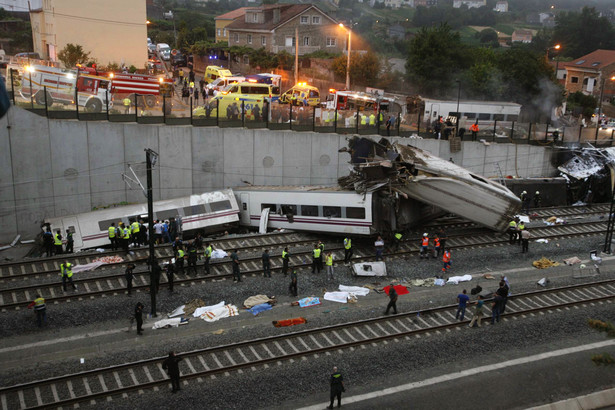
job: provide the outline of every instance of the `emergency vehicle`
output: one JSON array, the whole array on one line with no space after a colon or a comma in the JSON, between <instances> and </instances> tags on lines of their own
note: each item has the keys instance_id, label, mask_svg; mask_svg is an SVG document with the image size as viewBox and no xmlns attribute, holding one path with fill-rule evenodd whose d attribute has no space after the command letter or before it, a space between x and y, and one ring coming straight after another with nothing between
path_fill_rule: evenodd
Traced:
<instances>
[{"instance_id":1,"label":"emergency vehicle","mask_svg":"<svg viewBox=\"0 0 615 410\"><path fill-rule=\"evenodd\" d=\"M364 111L369 110L384 111L388 111L390 102L388 99L374 96L363 92L347 91L340 91L333 89L329 89L329 94L326 100L323 104L325 108L335 110L357 110Z\"/></svg>"},{"instance_id":2,"label":"emergency vehicle","mask_svg":"<svg viewBox=\"0 0 615 410\"><path fill-rule=\"evenodd\" d=\"M233 76L230 70L219 66L207 66L204 77L204 81L208 84L220 77L229 77Z\"/></svg>"},{"instance_id":3,"label":"emergency vehicle","mask_svg":"<svg viewBox=\"0 0 615 410\"><path fill-rule=\"evenodd\" d=\"M50 106L55 103L66 104L74 104L76 97L78 105L92 112L100 112L106 103L107 91L110 82L108 78L89 74L79 74L78 70L36 65L24 66L20 93L23 98L28 99L32 97L37 104ZM45 99L45 87L48 93Z\"/></svg>"},{"instance_id":4,"label":"emergency vehicle","mask_svg":"<svg viewBox=\"0 0 615 410\"><path fill-rule=\"evenodd\" d=\"M156 95L162 95L169 98L172 94L173 86L173 80L159 76L146 75L142 74L118 73L110 73L111 83L110 93L113 95L120 94L123 96L128 95L134 102L133 94L144 95L145 104L150 107L154 106L157 101Z\"/></svg>"},{"instance_id":5,"label":"emergency vehicle","mask_svg":"<svg viewBox=\"0 0 615 410\"><path fill-rule=\"evenodd\" d=\"M261 73L259 74L252 74L246 76L246 81L259 83L264 84L269 84L273 86L273 95L280 95L281 87L282 77L281 75L266 73Z\"/></svg>"},{"instance_id":6,"label":"emergency vehicle","mask_svg":"<svg viewBox=\"0 0 615 410\"><path fill-rule=\"evenodd\" d=\"M280 103L291 103L295 105L303 105L307 103L308 106L320 106L320 96L318 88L311 86L306 83L298 83L290 89L281 95L279 99Z\"/></svg>"},{"instance_id":7,"label":"emergency vehicle","mask_svg":"<svg viewBox=\"0 0 615 410\"><path fill-rule=\"evenodd\" d=\"M225 89L228 85L246 81L245 77L241 76L233 76L231 77L219 77L211 83L207 84L205 87L209 95L216 95L218 91Z\"/></svg>"},{"instance_id":8,"label":"emergency vehicle","mask_svg":"<svg viewBox=\"0 0 615 410\"><path fill-rule=\"evenodd\" d=\"M244 109L246 119L253 119L253 110L257 105L261 113L265 102L271 102L273 95L273 86L269 84L261 84L253 82L243 82L230 85L224 90L218 93L211 101L210 105L212 108L212 116L216 116L216 107L219 107L219 118L236 117L240 118L242 105Z\"/></svg>"}]
</instances>

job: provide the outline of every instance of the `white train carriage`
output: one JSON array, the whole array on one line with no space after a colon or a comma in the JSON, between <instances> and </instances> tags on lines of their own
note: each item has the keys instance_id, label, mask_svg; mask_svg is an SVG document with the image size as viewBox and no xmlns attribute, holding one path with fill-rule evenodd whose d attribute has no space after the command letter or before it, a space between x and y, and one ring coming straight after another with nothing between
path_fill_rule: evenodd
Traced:
<instances>
[{"instance_id":1,"label":"white train carriage","mask_svg":"<svg viewBox=\"0 0 615 410\"><path fill-rule=\"evenodd\" d=\"M237 226L239 221L239 208L232 189L222 190L173 199L154 202L154 220L168 220L172 218L181 220L182 231L199 230L206 232L225 230ZM147 203L105 209L87 213L47 219L54 234L57 229L61 229L63 236L68 228L73 234L75 250L104 246L109 244L108 235L108 229L112 222L117 226L120 221L126 225L130 224L130 219L142 219L147 222Z\"/></svg>"},{"instance_id":2,"label":"white train carriage","mask_svg":"<svg viewBox=\"0 0 615 410\"><path fill-rule=\"evenodd\" d=\"M262 222L267 228L359 235L371 235L383 229L386 222L374 217L381 205L378 200L378 195L374 193L358 194L353 191L345 191L338 187L306 186L252 186L246 187L234 188L235 195L240 207L240 222L242 226L250 226L258 229ZM269 215L262 215L265 209L269 210ZM261 218L269 219L263 222Z\"/></svg>"}]
</instances>

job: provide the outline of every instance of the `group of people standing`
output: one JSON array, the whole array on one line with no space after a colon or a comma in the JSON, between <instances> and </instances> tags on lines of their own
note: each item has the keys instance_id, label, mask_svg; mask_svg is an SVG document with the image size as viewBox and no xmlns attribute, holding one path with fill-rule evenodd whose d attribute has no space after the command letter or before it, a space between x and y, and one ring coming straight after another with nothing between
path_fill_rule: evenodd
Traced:
<instances>
[{"instance_id":1,"label":"group of people standing","mask_svg":"<svg viewBox=\"0 0 615 410\"><path fill-rule=\"evenodd\" d=\"M42 235L44 250L47 258L55 255L59 255L65 253L74 253L74 243L73 234L70 229L66 229L66 238L63 237L60 229L57 229L55 235L48 225Z\"/></svg>"}]
</instances>

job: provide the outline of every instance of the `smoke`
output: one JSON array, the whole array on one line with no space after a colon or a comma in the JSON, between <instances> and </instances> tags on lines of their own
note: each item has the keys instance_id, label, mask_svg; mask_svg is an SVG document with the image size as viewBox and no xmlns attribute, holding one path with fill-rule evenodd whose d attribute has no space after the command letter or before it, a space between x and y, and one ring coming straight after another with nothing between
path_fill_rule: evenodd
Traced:
<instances>
[{"instance_id":1,"label":"smoke","mask_svg":"<svg viewBox=\"0 0 615 410\"><path fill-rule=\"evenodd\" d=\"M561 103L562 95L561 88L546 77L539 78L538 87L539 93L532 99L531 104L534 107L536 115L535 121L542 121L542 119L548 119L553 122L557 122L557 116L555 115L556 109Z\"/></svg>"}]
</instances>

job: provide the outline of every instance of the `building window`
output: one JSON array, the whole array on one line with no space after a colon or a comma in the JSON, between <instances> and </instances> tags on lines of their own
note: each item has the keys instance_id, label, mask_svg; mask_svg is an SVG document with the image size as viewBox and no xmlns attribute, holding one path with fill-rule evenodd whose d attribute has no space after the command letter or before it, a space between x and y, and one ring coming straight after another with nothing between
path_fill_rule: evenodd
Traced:
<instances>
[{"instance_id":1,"label":"building window","mask_svg":"<svg viewBox=\"0 0 615 410\"><path fill-rule=\"evenodd\" d=\"M294 37L286 37L285 40L285 46L287 47L291 47L295 46L296 42L296 38Z\"/></svg>"},{"instance_id":2,"label":"building window","mask_svg":"<svg viewBox=\"0 0 615 410\"><path fill-rule=\"evenodd\" d=\"M300 19L300 24L309 24L309 16L301 16Z\"/></svg>"},{"instance_id":3,"label":"building window","mask_svg":"<svg viewBox=\"0 0 615 410\"><path fill-rule=\"evenodd\" d=\"M217 35L220 36L221 36L221 30L219 27L217 30Z\"/></svg>"},{"instance_id":4,"label":"building window","mask_svg":"<svg viewBox=\"0 0 615 410\"><path fill-rule=\"evenodd\" d=\"M239 37L238 33L234 33L233 38L234 36L234 40L237 44L239 41Z\"/></svg>"},{"instance_id":5,"label":"building window","mask_svg":"<svg viewBox=\"0 0 615 410\"><path fill-rule=\"evenodd\" d=\"M321 17L319 16L312 16L312 24L321 24Z\"/></svg>"},{"instance_id":6,"label":"building window","mask_svg":"<svg viewBox=\"0 0 615 410\"><path fill-rule=\"evenodd\" d=\"M227 30L225 27L223 30L223 36L226 37L227 37Z\"/></svg>"},{"instance_id":7,"label":"building window","mask_svg":"<svg viewBox=\"0 0 615 410\"><path fill-rule=\"evenodd\" d=\"M310 37L304 37L303 40L303 46L309 46L310 44Z\"/></svg>"},{"instance_id":8,"label":"building window","mask_svg":"<svg viewBox=\"0 0 615 410\"><path fill-rule=\"evenodd\" d=\"M337 46L337 38L335 37L327 37L326 40L326 46L329 47L333 47Z\"/></svg>"},{"instance_id":9,"label":"building window","mask_svg":"<svg viewBox=\"0 0 615 410\"><path fill-rule=\"evenodd\" d=\"M252 36L253 35L249 34L247 36L247 42L248 44L252 44Z\"/></svg>"},{"instance_id":10,"label":"building window","mask_svg":"<svg viewBox=\"0 0 615 410\"><path fill-rule=\"evenodd\" d=\"M258 21L258 15L259 14L255 13L252 16L252 21L255 23L259 22Z\"/></svg>"},{"instance_id":11,"label":"building window","mask_svg":"<svg viewBox=\"0 0 615 410\"><path fill-rule=\"evenodd\" d=\"M266 45L266 38L265 36L261 36L261 45L264 45L262 46Z\"/></svg>"},{"instance_id":12,"label":"building window","mask_svg":"<svg viewBox=\"0 0 615 410\"><path fill-rule=\"evenodd\" d=\"M571 83L577 83L579 82L579 78L577 77L571 77Z\"/></svg>"},{"instance_id":13,"label":"building window","mask_svg":"<svg viewBox=\"0 0 615 410\"><path fill-rule=\"evenodd\" d=\"M587 86L589 81L589 80L588 78L584 78L583 83L584 86Z\"/></svg>"}]
</instances>

